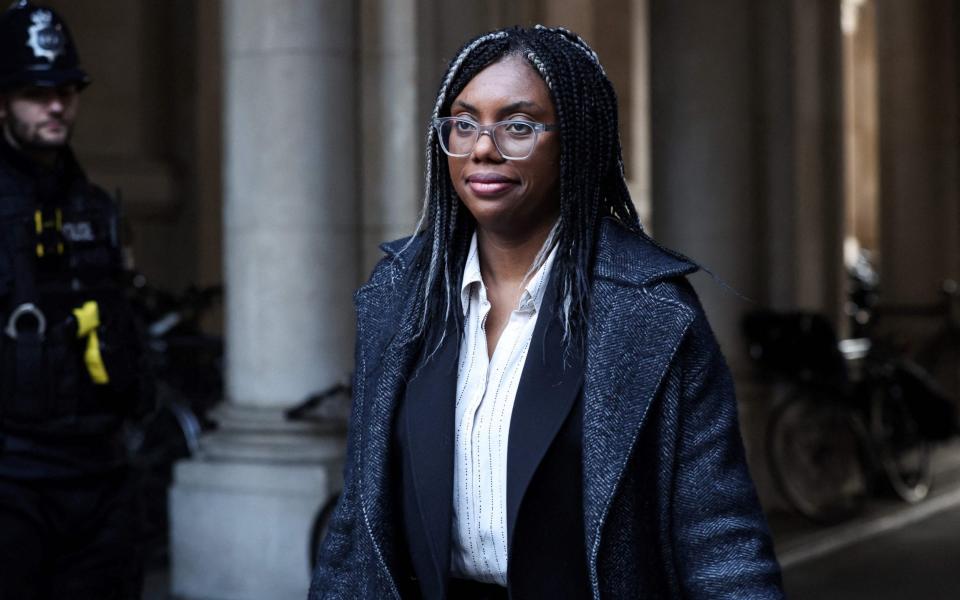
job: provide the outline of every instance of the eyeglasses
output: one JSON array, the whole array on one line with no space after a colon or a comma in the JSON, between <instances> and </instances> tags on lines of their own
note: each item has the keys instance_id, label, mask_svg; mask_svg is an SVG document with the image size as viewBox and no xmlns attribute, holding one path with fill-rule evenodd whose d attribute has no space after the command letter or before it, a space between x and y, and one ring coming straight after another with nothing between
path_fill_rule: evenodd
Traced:
<instances>
[{"instance_id":1,"label":"eyeglasses","mask_svg":"<svg viewBox=\"0 0 960 600\"><path fill-rule=\"evenodd\" d=\"M435 118L433 124L437 132L442 150L451 157L464 157L472 154L481 134L485 133L490 135L499 153L504 159L513 160L527 159L533 152L540 132L557 130L557 125L546 124L521 120L508 120L486 125L481 125L470 119L459 117Z\"/></svg>"}]
</instances>

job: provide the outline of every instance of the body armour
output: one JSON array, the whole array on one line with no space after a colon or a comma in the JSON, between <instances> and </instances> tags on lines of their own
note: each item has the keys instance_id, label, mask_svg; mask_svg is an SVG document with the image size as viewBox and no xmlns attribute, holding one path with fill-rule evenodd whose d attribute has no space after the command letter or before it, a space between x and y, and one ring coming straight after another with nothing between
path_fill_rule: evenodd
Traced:
<instances>
[{"instance_id":1,"label":"body armour","mask_svg":"<svg viewBox=\"0 0 960 600\"><path fill-rule=\"evenodd\" d=\"M112 468L121 462L122 452L117 436L124 417L136 410L139 398L139 344L133 317L122 286L122 255L118 238L119 222L117 205L104 191L88 182L69 150L64 151L56 169L41 168L0 140L0 327L0 476L72 476Z\"/></svg>"}]
</instances>

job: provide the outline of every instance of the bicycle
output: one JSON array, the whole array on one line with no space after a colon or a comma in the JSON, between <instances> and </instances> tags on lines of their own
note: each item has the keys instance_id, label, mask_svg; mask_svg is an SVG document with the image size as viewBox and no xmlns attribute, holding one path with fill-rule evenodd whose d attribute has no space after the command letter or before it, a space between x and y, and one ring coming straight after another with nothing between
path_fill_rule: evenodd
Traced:
<instances>
[{"instance_id":1,"label":"bicycle","mask_svg":"<svg viewBox=\"0 0 960 600\"><path fill-rule=\"evenodd\" d=\"M935 332L914 351L914 360L925 368L952 398L956 404L960 407L960 282L949 279L942 282L940 291L940 301L930 305L877 304L872 310L876 315L886 317L908 317L935 318L943 321Z\"/></svg>"},{"instance_id":2,"label":"bicycle","mask_svg":"<svg viewBox=\"0 0 960 600\"><path fill-rule=\"evenodd\" d=\"M152 402L151 410L126 424L124 434L129 463L136 478L138 505L137 535L151 562L164 563L168 558L168 490L172 481L174 463L198 454L201 433L213 429L214 425L206 416L206 412L222 398L223 381L222 374L223 341L221 337L203 333L199 323L202 316L222 299L223 287L189 288L181 294L171 294L150 286L142 274L130 273L128 293L142 331L144 362Z\"/></svg>"},{"instance_id":3,"label":"bicycle","mask_svg":"<svg viewBox=\"0 0 960 600\"><path fill-rule=\"evenodd\" d=\"M321 391L311 394L300 403L288 409L284 414L287 419L297 421L335 422L345 430L349 419L349 408L352 395L352 387L347 383L339 382ZM316 565L322 543L328 531L332 516L340 497L340 492L336 491L329 495L317 511L312 522L307 551L308 559L308 567L312 570Z\"/></svg>"},{"instance_id":4,"label":"bicycle","mask_svg":"<svg viewBox=\"0 0 960 600\"><path fill-rule=\"evenodd\" d=\"M923 370L901 357L886 353L865 338L839 341L826 317L811 313L779 313L759 311L746 315L742 326L749 344L750 355L766 377L786 384L787 392L771 413L766 438L766 449L774 482L783 496L797 512L815 522L830 524L848 519L865 509L868 499L884 489L913 504L925 498L931 489L930 446L936 437L931 408L943 406L945 399Z\"/></svg>"}]
</instances>

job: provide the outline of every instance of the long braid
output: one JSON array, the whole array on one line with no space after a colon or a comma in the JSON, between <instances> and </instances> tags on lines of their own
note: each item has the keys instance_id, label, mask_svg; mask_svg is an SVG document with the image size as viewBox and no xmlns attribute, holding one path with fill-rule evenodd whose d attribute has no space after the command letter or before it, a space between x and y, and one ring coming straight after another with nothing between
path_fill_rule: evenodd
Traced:
<instances>
[{"instance_id":1,"label":"long braid","mask_svg":"<svg viewBox=\"0 0 960 600\"><path fill-rule=\"evenodd\" d=\"M563 28L548 28L539 25L531 29L509 28L482 35L462 46L442 77L431 119L449 114L451 103L482 69L510 55L522 56L544 80L556 110L560 141L560 218L547 243L557 244L555 263L558 304L565 332L565 344L582 344L586 332L592 261L600 219L608 214L633 230L641 227L626 185L618 127L616 95L595 51L579 36ZM424 197L417 229L425 239L409 275L416 279L410 309L419 321L414 338L438 344L450 325L462 326L458 283L476 224L471 214L462 207L451 180L444 155L431 123L426 135ZM546 256L541 250L538 261Z\"/></svg>"}]
</instances>

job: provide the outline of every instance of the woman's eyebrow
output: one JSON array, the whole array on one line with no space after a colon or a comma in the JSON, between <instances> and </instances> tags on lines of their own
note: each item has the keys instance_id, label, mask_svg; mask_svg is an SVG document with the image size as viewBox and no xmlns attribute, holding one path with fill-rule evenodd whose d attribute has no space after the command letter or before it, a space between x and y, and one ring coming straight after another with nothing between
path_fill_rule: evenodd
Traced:
<instances>
[{"instance_id":1,"label":"woman's eyebrow","mask_svg":"<svg viewBox=\"0 0 960 600\"><path fill-rule=\"evenodd\" d=\"M520 100L501 108L499 112L502 114L514 112L526 109L541 109L540 105L534 102L527 100Z\"/></svg>"},{"instance_id":2,"label":"woman's eyebrow","mask_svg":"<svg viewBox=\"0 0 960 600\"><path fill-rule=\"evenodd\" d=\"M504 114L514 112L525 109L541 109L540 105L532 101L526 100L520 100L505 106L498 109L498 114ZM453 105L462 108L469 112L478 113L479 109L470 103L460 100L456 100Z\"/></svg>"},{"instance_id":3,"label":"woman's eyebrow","mask_svg":"<svg viewBox=\"0 0 960 600\"><path fill-rule=\"evenodd\" d=\"M479 110L474 106L468 103L461 100L457 100L454 102L454 106L458 106L470 112L474 112L475 114Z\"/></svg>"}]
</instances>

